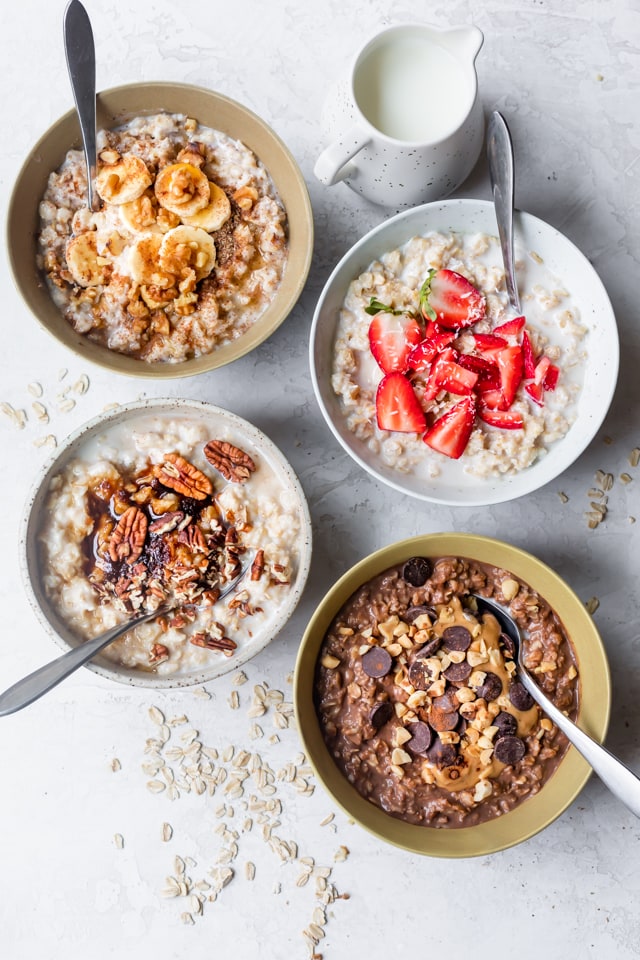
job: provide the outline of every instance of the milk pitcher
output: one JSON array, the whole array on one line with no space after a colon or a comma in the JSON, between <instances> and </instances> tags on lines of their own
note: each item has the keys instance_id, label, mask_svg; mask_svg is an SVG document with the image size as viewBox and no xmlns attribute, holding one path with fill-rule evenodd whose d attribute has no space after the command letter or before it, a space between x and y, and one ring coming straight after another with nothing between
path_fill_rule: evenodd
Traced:
<instances>
[{"instance_id":1,"label":"milk pitcher","mask_svg":"<svg viewBox=\"0 0 640 960\"><path fill-rule=\"evenodd\" d=\"M313 172L328 187L342 181L362 196L383 206L406 207L446 197L464 181L477 161L482 146L484 130L482 107L478 96L475 60L483 42L483 33L475 26L441 29L421 24L402 24L378 32L357 54L345 79L328 98L323 111L323 126L333 142L319 156Z\"/></svg>"}]
</instances>

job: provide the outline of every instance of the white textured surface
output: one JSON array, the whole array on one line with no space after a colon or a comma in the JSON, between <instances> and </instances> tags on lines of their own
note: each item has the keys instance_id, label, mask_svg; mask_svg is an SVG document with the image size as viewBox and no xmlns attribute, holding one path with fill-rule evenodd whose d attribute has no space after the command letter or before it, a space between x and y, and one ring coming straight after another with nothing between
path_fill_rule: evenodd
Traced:
<instances>
[{"instance_id":1,"label":"white textured surface","mask_svg":"<svg viewBox=\"0 0 640 960\"><path fill-rule=\"evenodd\" d=\"M343 187L321 188L310 173L322 144L319 123L324 92L375 26L417 19L416 7L375 0L310 5L306 0L272 3L238 0L228 5L86 0L97 40L99 88L137 80L172 79L212 86L246 104L270 122L291 148L309 183L317 230L316 254L306 291L286 324L256 352L225 369L161 388L88 369L92 385L70 413L52 416L50 431L61 436L114 400L132 400L145 392L212 400L253 421L278 443L300 476L310 502L316 536L311 581L302 605L283 634L246 669L252 683L262 678L284 689L307 618L324 589L350 565L377 546L414 533L454 529L499 536L527 549L557 568L582 598L600 597L596 618L610 657L615 698L608 747L640 771L638 684L640 677L640 589L637 578L640 528L627 520L640 511L640 469L629 486L615 482L605 523L589 532L583 516L596 468L619 475L640 438L637 413L640 348L637 306L640 127L638 123L640 16L636 0L480 0L430 4L424 18L441 27L475 21L486 37L477 66L483 104L506 113L516 143L518 205L563 230L591 259L609 291L619 322L623 350L620 385L607 421L590 448L564 476L537 493L509 504L474 511L423 505L388 490L358 469L330 436L312 396L307 363L307 333L316 298L332 266L349 245L385 215ZM295 731L284 731L276 748L265 743L274 721L263 718L264 740L249 741L246 685L240 711L229 711L230 679L215 682L210 702L185 692L155 697L114 687L84 671L24 712L0 721L2 748L0 925L7 960L174 957L288 958L307 955L300 931L312 919L313 887L295 888L296 866L281 866L255 830L240 840L237 876L192 928L181 924L181 902L158 897L176 853L195 857L194 880L213 865L218 847L213 810L222 800L185 796L174 802L148 793L140 766L145 738L153 733L146 711L154 699L168 715L186 713L208 745L256 745L276 769L299 750ZM333 960L444 951L491 960L500 952L524 958L634 958L639 943L637 846L640 826L594 777L571 809L539 837L494 857L462 862L428 861L381 846L338 814L336 835L318 823L331 808L321 789L302 799L286 784L278 786L286 805L278 835L298 840L300 852L330 866L338 843L350 847L349 860L335 865L334 880L352 899L333 904L320 953ZM3 80L0 202L4 218L13 179L27 150L49 123L72 105L61 42L62 3L26 0L1 7ZM21 434L2 419L1 516L3 624L0 640L1 686L8 685L55 654L27 605L17 564L19 518L27 488L46 455L31 443L41 431L31 422ZM38 379L53 402L59 368L69 368L67 384L86 370L39 330L14 291L3 250L1 400L28 407L27 383ZM489 198L487 170L483 161L457 194ZM158 834L165 819L175 827L173 841L163 845ZM244 860L258 865L254 883L244 880ZM113 834L124 835L124 850L115 849ZM123 764L116 774L109 767L114 756Z\"/></svg>"}]
</instances>

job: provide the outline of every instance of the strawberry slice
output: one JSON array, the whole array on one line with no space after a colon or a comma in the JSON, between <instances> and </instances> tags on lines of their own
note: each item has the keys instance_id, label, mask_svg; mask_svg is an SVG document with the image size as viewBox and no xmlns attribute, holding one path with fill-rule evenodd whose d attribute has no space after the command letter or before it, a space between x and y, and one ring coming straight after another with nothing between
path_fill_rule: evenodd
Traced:
<instances>
[{"instance_id":1,"label":"strawberry slice","mask_svg":"<svg viewBox=\"0 0 640 960\"><path fill-rule=\"evenodd\" d=\"M520 413L510 410L500 410L492 409L481 403L479 409L479 416L483 421L492 426L504 429L522 429L524 426L524 420Z\"/></svg>"},{"instance_id":2,"label":"strawberry slice","mask_svg":"<svg viewBox=\"0 0 640 960\"><path fill-rule=\"evenodd\" d=\"M493 389L482 390L484 389L477 390L481 397L482 403L485 408L493 410L506 410L507 406L502 391L499 389L491 388Z\"/></svg>"},{"instance_id":3,"label":"strawberry slice","mask_svg":"<svg viewBox=\"0 0 640 960\"><path fill-rule=\"evenodd\" d=\"M493 333L504 337L517 336L523 329L527 320L524 316L520 316L507 321L504 323L494 328Z\"/></svg>"},{"instance_id":4,"label":"strawberry slice","mask_svg":"<svg viewBox=\"0 0 640 960\"><path fill-rule=\"evenodd\" d=\"M411 351L407 360L407 366L409 370L422 371L426 370L431 362L438 353L455 339L455 332L449 331L439 331L430 335L415 346Z\"/></svg>"},{"instance_id":5,"label":"strawberry slice","mask_svg":"<svg viewBox=\"0 0 640 960\"><path fill-rule=\"evenodd\" d=\"M548 369L543 382L544 389L551 391L555 390L559 379L560 371L558 367L551 363Z\"/></svg>"},{"instance_id":6,"label":"strawberry slice","mask_svg":"<svg viewBox=\"0 0 640 960\"><path fill-rule=\"evenodd\" d=\"M500 390L503 396L506 410L510 407L514 399L523 376L523 358L522 347L513 345L496 352L495 358L500 374Z\"/></svg>"},{"instance_id":7,"label":"strawberry slice","mask_svg":"<svg viewBox=\"0 0 640 960\"><path fill-rule=\"evenodd\" d=\"M523 334L522 343L524 370L524 377L527 379L532 379L535 374L535 368L536 364L534 351L528 334L525 330Z\"/></svg>"},{"instance_id":8,"label":"strawberry slice","mask_svg":"<svg viewBox=\"0 0 640 960\"><path fill-rule=\"evenodd\" d=\"M543 383L537 384L534 382L525 383L525 390L526 392L534 402L540 406L544 406L543 393Z\"/></svg>"},{"instance_id":9,"label":"strawberry slice","mask_svg":"<svg viewBox=\"0 0 640 960\"><path fill-rule=\"evenodd\" d=\"M376 406L377 422L380 430L408 433L420 433L425 430L426 422L424 413L410 382L401 372L391 372L383 377L379 383L376 395Z\"/></svg>"},{"instance_id":10,"label":"strawberry slice","mask_svg":"<svg viewBox=\"0 0 640 960\"><path fill-rule=\"evenodd\" d=\"M438 387L454 394L462 396L471 394L478 380L478 375L476 372L466 369L456 362L441 360L437 368L436 378Z\"/></svg>"},{"instance_id":11,"label":"strawberry slice","mask_svg":"<svg viewBox=\"0 0 640 960\"><path fill-rule=\"evenodd\" d=\"M471 396L465 398L457 403L447 411L428 429L423 438L424 442L433 449L453 459L459 459L466 447L474 426L476 408L475 399Z\"/></svg>"},{"instance_id":12,"label":"strawberry slice","mask_svg":"<svg viewBox=\"0 0 640 960\"><path fill-rule=\"evenodd\" d=\"M426 382L424 394L424 399L429 401L435 398L442 388L440 385L440 369L444 364L457 362L457 353L453 348L447 347L436 355L433 362Z\"/></svg>"},{"instance_id":13,"label":"strawberry slice","mask_svg":"<svg viewBox=\"0 0 640 960\"><path fill-rule=\"evenodd\" d=\"M509 346L508 341L502 337L491 334L484 334L474 333L473 335L477 349L483 352L489 352L500 349L503 349Z\"/></svg>"},{"instance_id":14,"label":"strawberry slice","mask_svg":"<svg viewBox=\"0 0 640 960\"><path fill-rule=\"evenodd\" d=\"M396 315L388 312L379 312L373 319L369 327L369 341L371 352L384 373L403 372L407 369L407 360L412 350L422 339L422 332L420 326L415 318L407 314Z\"/></svg>"},{"instance_id":15,"label":"strawberry slice","mask_svg":"<svg viewBox=\"0 0 640 960\"><path fill-rule=\"evenodd\" d=\"M473 354L461 354L457 361L459 365L478 374L478 379L476 387L479 391L491 389L499 389L500 385L500 376L497 364L480 356Z\"/></svg>"},{"instance_id":16,"label":"strawberry slice","mask_svg":"<svg viewBox=\"0 0 640 960\"><path fill-rule=\"evenodd\" d=\"M470 326L484 318L486 307L484 298L466 278L456 272L446 269L440 269L430 278L430 287L426 298L429 306L435 315L431 317L434 322L448 329L456 330Z\"/></svg>"},{"instance_id":17,"label":"strawberry slice","mask_svg":"<svg viewBox=\"0 0 640 960\"><path fill-rule=\"evenodd\" d=\"M425 334L425 338L430 338L440 334L447 331L441 326L436 323L430 319L426 319Z\"/></svg>"}]
</instances>

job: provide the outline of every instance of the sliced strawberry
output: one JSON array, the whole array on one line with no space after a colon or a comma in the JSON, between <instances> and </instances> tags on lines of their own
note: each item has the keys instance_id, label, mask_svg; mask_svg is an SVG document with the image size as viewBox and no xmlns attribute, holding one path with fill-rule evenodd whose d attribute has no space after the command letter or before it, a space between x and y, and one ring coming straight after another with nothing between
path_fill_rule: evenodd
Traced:
<instances>
[{"instance_id":1,"label":"sliced strawberry","mask_svg":"<svg viewBox=\"0 0 640 960\"><path fill-rule=\"evenodd\" d=\"M483 352L488 351L488 352L506 348L509 344L505 338L491 334L484 334L474 333L473 335L477 349Z\"/></svg>"},{"instance_id":2,"label":"sliced strawberry","mask_svg":"<svg viewBox=\"0 0 640 960\"><path fill-rule=\"evenodd\" d=\"M466 369L456 362L446 361L440 361L437 369L436 378L439 389L444 389L454 394L463 396L470 394L473 390L478 380L478 374L473 371Z\"/></svg>"},{"instance_id":3,"label":"sliced strawberry","mask_svg":"<svg viewBox=\"0 0 640 960\"><path fill-rule=\"evenodd\" d=\"M448 347L438 353L434 359L425 385L424 400L433 400L443 387L440 384L440 370L443 365L447 363L454 363L457 359L457 353L453 348Z\"/></svg>"},{"instance_id":4,"label":"sliced strawberry","mask_svg":"<svg viewBox=\"0 0 640 960\"><path fill-rule=\"evenodd\" d=\"M512 319L494 328L493 333L504 337L517 336L523 329L527 320L523 315Z\"/></svg>"},{"instance_id":5,"label":"sliced strawberry","mask_svg":"<svg viewBox=\"0 0 640 960\"><path fill-rule=\"evenodd\" d=\"M401 372L391 372L383 377L378 386L376 397L376 406L377 422L380 430L410 433L420 433L425 430L426 422L424 413L410 382Z\"/></svg>"},{"instance_id":6,"label":"sliced strawberry","mask_svg":"<svg viewBox=\"0 0 640 960\"><path fill-rule=\"evenodd\" d=\"M446 329L439 325L430 319L426 319L425 334L425 338L430 338L448 331L444 331Z\"/></svg>"},{"instance_id":7,"label":"sliced strawberry","mask_svg":"<svg viewBox=\"0 0 640 960\"><path fill-rule=\"evenodd\" d=\"M540 406L544 406L543 393L543 383L537 384L534 382L525 383L525 390L526 392L534 402Z\"/></svg>"},{"instance_id":8,"label":"sliced strawberry","mask_svg":"<svg viewBox=\"0 0 640 960\"><path fill-rule=\"evenodd\" d=\"M492 410L506 410L507 406L502 390L493 388L485 390L477 387L476 389L480 396L483 406Z\"/></svg>"},{"instance_id":9,"label":"sliced strawberry","mask_svg":"<svg viewBox=\"0 0 640 960\"><path fill-rule=\"evenodd\" d=\"M544 378L543 385L545 390L554 391L557 385L560 373L559 367L551 363Z\"/></svg>"},{"instance_id":10,"label":"sliced strawberry","mask_svg":"<svg viewBox=\"0 0 640 960\"><path fill-rule=\"evenodd\" d=\"M524 370L524 377L527 379L533 379L535 372L535 367L536 363L532 345L528 334L525 330L523 334L522 343Z\"/></svg>"},{"instance_id":11,"label":"sliced strawberry","mask_svg":"<svg viewBox=\"0 0 640 960\"><path fill-rule=\"evenodd\" d=\"M453 459L458 459L465 450L474 426L476 406L474 397L465 397L446 412L428 429L423 438L424 442L433 449Z\"/></svg>"},{"instance_id":12,"label":"sliced strawberry","mask_svg":"<svg viewBox=\"0 0 640 960\"><path fill-rule=\"evenodd\" d=\"M476 388L480 390L497 389L500 387L500 376L497 364L480 356L473 354L461 354L457 361L459 365L478 374L478 379Z\"/></svg>"},{"instance_id":13,"label":"sliced strawberry","mask_svg":"<svg viewBox=\"0 0 640 960\"><path fill-rule=\"evenodd\" d=\"M551 362L548 357L543 356L536 365L534 373L534 382L538 385L544 384L544 381L550 366L551 366Z\"/></svg>"},{"instance_id":14,"label":"sliced strawberry","mask_svg":"<svg viewBox=\"0 0 640 960\"><path fill-rule=\"evenodd\" d=\"M412 349L422 340L422 333L421 328L415 318L407 314L396 315L386 312L379 312L373 319L369 327L369 340L371 352L384 373L403 372L407 369L407 360Z\"/></svg>"},{"instance_id":15,"label":"sliced strawberry","mask_svg":"<svg viewBox=\"0 0 640 960\"><path fill-rule=\"evenodd\" d=\"M455 339L455 332L449 331L440 331L430 335L415 346L411 351L407 360L407 366L409 370L422 371L426 370L431 362L438 353Z\"/></svg>"},{"instance_id":16,"label":"sliced strawberry","mask_svg":"<svg viewBox=\"0 0 640 960\"><path fill-rule=\"evenodd\" d=\"M524 420L520 413L510 410L500 410L492 409L481 403L479 409L479 416L483 421L492 426L504 429L522 429L524 425Z\"/></svg>"},{"instance_id":17,"label":"sliced strawberry","mask_svg":"<svg viewBox=\"0 0 640 960\"><path fill-rule=\"evenodd\" d=\"M520 346L511 346L496 352L495 357L500 373L501 384L500 389L503 396L506 408L510 407L514 399L522 378L523 370L523 354Z\"/></svg>"},{"instance_id":18,"label":"sliced strawberry","mask_svg":"<svg viewBox=\"0 0 640 960\"><path fill-rule=\"evenodd\" d=\"M466 278L456 272L446 269L440 269L431 277L430 288L427 298L429 306L435 313L434 322L446 328L455 330L469 326L483 319L485 315L486 306L484 298Z\"/></svg>"}]
</instances>

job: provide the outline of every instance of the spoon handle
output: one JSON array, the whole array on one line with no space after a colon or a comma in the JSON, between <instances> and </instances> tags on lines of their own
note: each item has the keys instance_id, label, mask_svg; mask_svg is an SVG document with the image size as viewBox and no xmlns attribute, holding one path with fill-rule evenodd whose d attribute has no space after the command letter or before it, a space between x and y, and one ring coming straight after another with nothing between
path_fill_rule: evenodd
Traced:
<instances>
[{"instance_id":1,"label":"spoon handle","mask_svg":"<svg viewBox=\"0 0 640 960\"><path fill-rule=\"evenodd\" d=\"M82 643L20 680L0 695L0 716L8 715L29 705L57 685L78 668L91 659L101 650L133 627L157 617L163 610L157 609L149 613L121 623L97 637Z\"/></svg>"},{"instance_id":2,"label":"spoon handle","mask_svg":"<svg viewBox=\"0 0 640 960\"><path fill-rule=\"evenodd\" d=\"M83 5L77 0L71 0L65 9L63 24L64 42L67 66L80 126L87 170L88 192L88 208L95 211L100 204L94 190L95 177L97 168L96 126L96 66L93 33L88 15Z\"/></svg>"},{"instance_id":3,"label":"spoon handle","mask_svg":"<svg viewBox=\"0 0 640 960\"><path fill-rule=\"evenodd\" d=\"M494 204L504 265L507 290L511 306L517 314L521 314L521 309L515 274L513 234L514 178L514 164L512 143L508 127L503 117L497 110L491 114L488 126L487 151Z\"/></svg>"},{"instance_id":4,"label":"spoon handle","mask_svg":"<svg viewBox=\"0 0 640 960\"><path fill-rule=\"evenodd\" d=\"M540 689L527 671L519 665L518 676L524 686L552 721L565 735L587 761L602 781L614 795L618 797L636 817L640 817L640 780L633 772L601 745L586 734L551 702Z\"/></svg>"}]
</instances>

